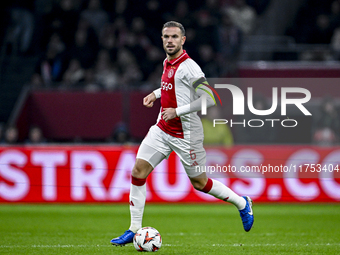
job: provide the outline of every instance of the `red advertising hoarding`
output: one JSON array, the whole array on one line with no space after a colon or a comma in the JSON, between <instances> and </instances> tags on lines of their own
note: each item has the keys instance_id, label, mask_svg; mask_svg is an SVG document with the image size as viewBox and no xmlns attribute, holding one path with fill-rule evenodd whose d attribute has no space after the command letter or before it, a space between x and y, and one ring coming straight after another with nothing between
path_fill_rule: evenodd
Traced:
<instances>
[{"instance_id":1,"label":"red advertising hoarding","mask_svg":"<svg viewBox=\"0 0 340 255\"><path fill-rule=\"evenodd\" d=\"M67 146L50 145L44 146L0 147L0 202L128 202L131 170L134 164L138 146L88 146ZM340 147L286 146L235 146L229 149L218 147L206 147L207 157L207 166L196 170L207 172L209 177L218 179L240 195L250 195L254 201L269 202L340 202ZM147 202L217 202L215 198L194 190L177 156L173 152L168 160L164 160L149 176L147 182Z\"/></svg>"}]
</instances>

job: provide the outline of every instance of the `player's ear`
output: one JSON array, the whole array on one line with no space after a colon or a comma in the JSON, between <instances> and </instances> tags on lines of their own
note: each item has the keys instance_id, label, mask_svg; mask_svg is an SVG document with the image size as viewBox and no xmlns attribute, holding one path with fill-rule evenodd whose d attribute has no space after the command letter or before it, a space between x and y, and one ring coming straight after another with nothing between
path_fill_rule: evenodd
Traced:
<instances>
[{"instance_id":1,"label":"player's ear","mask_svg":"<svg viewBox=\"0 0 340 255\"><path fill-rule=\"evenodd\" d=\"M186 40L186 36L183 36L182 39L182 44L183 46Z\"/></svg>"}]
</instances>

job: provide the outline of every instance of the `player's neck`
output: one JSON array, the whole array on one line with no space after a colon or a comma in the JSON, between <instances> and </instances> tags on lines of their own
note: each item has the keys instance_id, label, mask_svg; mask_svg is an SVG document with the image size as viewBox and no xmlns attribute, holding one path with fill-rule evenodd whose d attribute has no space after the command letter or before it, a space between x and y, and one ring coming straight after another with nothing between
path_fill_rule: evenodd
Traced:
<instances>
[{"instance_id":1,"label":"player's neck","mask_svg":"<svg viewBox=\"0 0 340 255\"><path fill-rule=\"evenodd\" d=\"M177 53L173 55L168 55L167 53L167 60L170 61L177 58L182 54L183 54L183 49L184 48L180 49Z\"/></svg>"}]
</instances>

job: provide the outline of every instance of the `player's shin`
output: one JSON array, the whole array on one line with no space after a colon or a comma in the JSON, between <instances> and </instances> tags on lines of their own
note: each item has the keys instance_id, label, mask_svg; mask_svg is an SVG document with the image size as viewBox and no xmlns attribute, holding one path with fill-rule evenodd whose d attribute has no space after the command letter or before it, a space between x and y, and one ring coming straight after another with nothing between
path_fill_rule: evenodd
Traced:
<instances>
[{"instance_id":1,"label":"player's shin","mask_svg":"<svg viewBox=\"0 0 340 255\"><path fill-rule=\"evenodd\" d=\"M135 232L142 227L142 221L145 204L146 196L146 179L144 179L136 178L132 176L129 201L130 205L131 224L129 228L132 232Z\"/></svg>"},{"instance_id":2,"label":"player's shin","mask_svg":"<svg viewBox=\"0 0 340 255\"><path fill-rule=\"evenodd\" d=\"M203 190L202 191L224 201L229 202L233 204L237 207L238 210L241 210L245 208L246 204L245 199L244 199L229 188L220 182L216 180L212 179L209 178L207 183Z\"/></svg>"}]
</instances>

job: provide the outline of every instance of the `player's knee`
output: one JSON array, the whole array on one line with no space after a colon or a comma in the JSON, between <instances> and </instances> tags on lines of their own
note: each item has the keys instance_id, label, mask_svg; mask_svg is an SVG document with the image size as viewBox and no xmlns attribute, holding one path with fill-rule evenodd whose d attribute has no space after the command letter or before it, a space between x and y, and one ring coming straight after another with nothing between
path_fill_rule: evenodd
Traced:
<instances>
[{"instance_id":1,"label":"player's knee","mask_svg":"<svg viewBox=\"0 0 340 255\"><path fill-rule=\"evenodd\" d=\"M137 178L146 178L144 169L142 167L138 166L135 165L132 170L132 176L136 177Z\"/></svg>"},{"instance_id":2,"label":"player's knee","mask_svg":"<svg viewBox=\"0 0 340 255\"><path fill-rule=\"evenodd\" d=\"M148 162L139 160L137 158L137 160L132 170L132 176L136 177L137 178L146 178L153 169L151 165Z\"/></svg>"}]
</instances>

